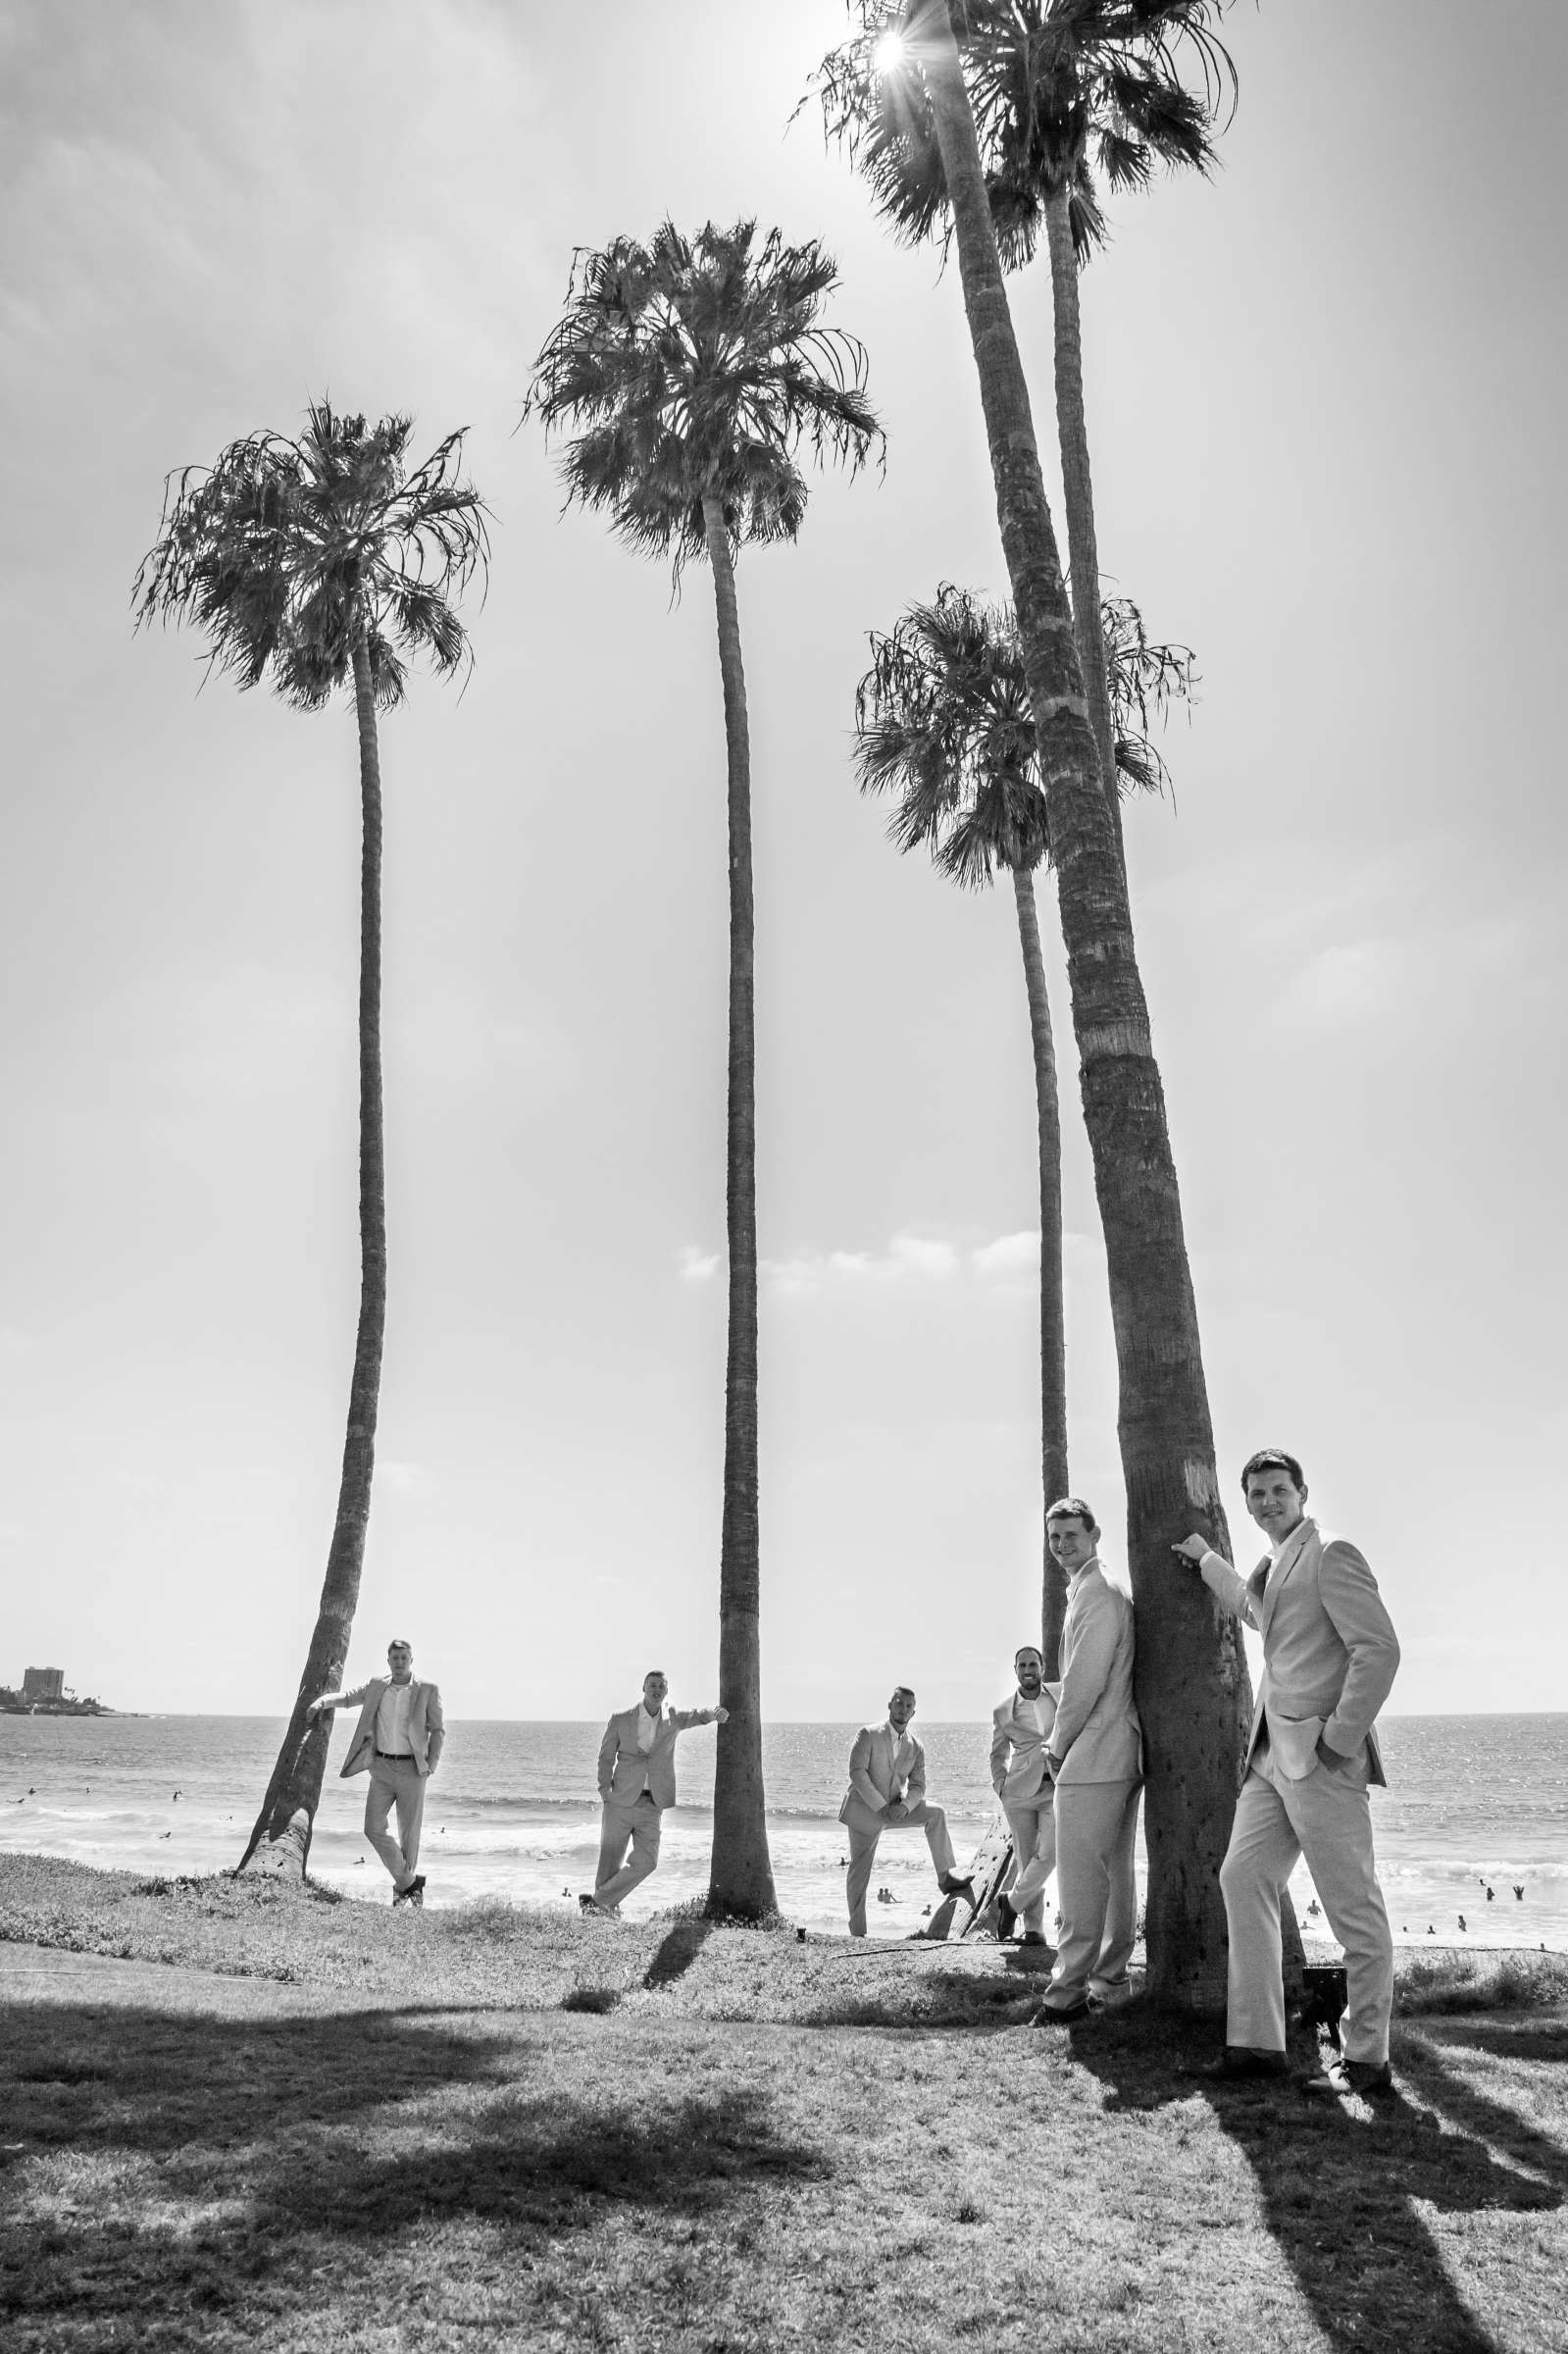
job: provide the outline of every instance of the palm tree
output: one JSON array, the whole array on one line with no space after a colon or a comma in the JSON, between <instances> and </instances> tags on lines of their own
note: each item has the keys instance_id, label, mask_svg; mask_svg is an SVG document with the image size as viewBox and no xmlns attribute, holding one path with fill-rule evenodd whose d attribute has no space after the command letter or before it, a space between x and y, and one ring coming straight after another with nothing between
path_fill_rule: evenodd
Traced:
<instances>
[{"instance_id":1,"label":"palm tree","mask_svg":"<svg viewBox=\"0 0 1568 2354\"><path fill-rule=\"evenodd\" d=\"M1146 186L1157 165L1208 172L1216 159L1211 131L1226 84L1236 87L1232 61L1213 30L1223 0L969 0L951 11L984 164L992 221L1004 269L1017 269L1032 259L1044 230L1052 281L1056 411L1071 581L1096 584L1099 573L1084 386L1078 272L1107 239L1099 181L1118 191ZM934 236L951 218L930 92L918 89L907 106L869 114L858 159L885 218L910 242ZM1108 656L1097 597L1073 600L1075 633L1108 799L1120 842L1120 793L1115 781L1114 719L1107 682ZM1189 60L1196 65L1199 89L1188 87L1181 71ZM860 53L875 71L875 52Z\"/></svg>"},{"instance_id":2,"label":"palm tree","mask_svg":"<svg viewBox=\"0 0 1568 2354\"><path fill-rule=\"evenodd\" d=\"M1067 1442L1059 1095L1051 1021L1033 875L1050 855L1046 804L1038 780L1037 744L1012 612L944 584L932 604L910 606L891 634L872 633L873 664L857 691L855 765L863 791L897 794L888 834L902 852L926 844L938 869L964 888L984 889L999 867L1011 875L1021 944L1034 1055L1037 1130L1040 1234L1041 1470L1044 1506L1071 1491ZM1125 790L1160 790L1167 779L1166 763L1148 736L1150 719L1194 686L1190 648L1151 643L1136 604L1123 597L1104 604L1105 637L1110 646L1118 779ZM1045 1547L1042 1571L1042 1644L1048 1676L1056 1675L1066 1582Z\"/></svg>"},{"instance_id":3,"label":"palm tree","mask_svg":"<svg viewBox=\"0 0 1568 2354\"><path fill-rule=\"evenodd\" d=\"M733 558L740 544L795 539L804 517L808 488L797 459L803 442L857 469L883 438L864 390L865 353L853 337L819 323L837 269L817 241L790 247L775 230L757 246L754 221L684 236L667 220L647 247L626 237L578 261L566 313L539 352L526 408L550 430L576 428L562 459L570 498L609 513L614 530L634 551L683 563L705 555L714 578L728 763L730 939L727 1221L729 1274L725 1460L720 1580L720 1698L730 1714L718 1737L709 1912L757 1919L776 1908L766 1827L761 1740L754 1069L754 957L749 741Z\"/></svg>"},{"instance_id":4,"label":"palm tree","mask_svg":"<svg viewBox=\"0 0 1568 2354\"><path fill-rule=\"evenodd\" d=\"M1147 1928L1150 1989L1172 2003L1208 2009L1223 2005L1226 1946L1217 1876L1233 1813L1249 1699L1244 1654L1211 1603L1171 1577L1169 1548L1186 1520L1223 1548L1227 1540L1176 1173L1121 860L1089 712L954 27L980 0L907 0L900 8L850 0L860 36L822 70L828 122L854 142L864 123L930 108L952 212L956 247L1055 860L1085 1109L1105 1241L1120 1381L1119 1434L1129 1504L1129 1557L1139 1618L1138 1696L1150 1763L1145 1817L1150 1865Z\"/></svg>"},{"instance_id":5,"label":"palm tree","mask_svg":"<svg viewBox=\"0 0 1568 2354\"><path fill-rule=\"evenodd\" d=\"M404 701L408 661L423 654L445 677L472 658L453 599L488 562L485 507L459 474L464 433L451 434L412 471L406 463L413 420L394 414L370 427L363 415L337 415L326 400L312 404L297 441L265 431L229 444L211 469L192 467L168 480L160 536L138 570L134 593L137 627L154 619L190 621L207 633L208 662L248 690L265 679L296 710L320 711L340 689L351 689L358 724L362 834L359 1026L361 1294L338 1504L316 1622L286 1733L239 1870L259 1853L276 1868L305 1869L329 1741L329 1717L306 1718L307 1702L341 1683L361 1579L369 1518L386 1305L386 1262L380 1018L381 790L377 714Z\"/></svg>"}]
</instances>

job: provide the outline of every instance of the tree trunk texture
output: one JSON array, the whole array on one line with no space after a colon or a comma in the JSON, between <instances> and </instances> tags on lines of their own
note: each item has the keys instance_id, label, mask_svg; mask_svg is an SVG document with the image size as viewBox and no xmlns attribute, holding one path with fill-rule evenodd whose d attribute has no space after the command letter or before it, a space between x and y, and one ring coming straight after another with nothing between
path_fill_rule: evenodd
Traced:
<instances>
[{"instance_id":1,"label":"tree trunk texture","mask_svg":"<svg viewBox=\"0 0 1568 2354\"><path fill-rule=\"evenodd\" d=\"M261 1811L237 1869L249 1867L296 1875L305 1871L330 1739L331 1716L305 1717L309 1700L342 1685L362 1573L369 1520L386 1305L386 1252L380 1010L382 806L376 709L369 658L361 636L352 647L362 804L361 954L359 1009L361 1297L337 1510L317 1619L288 1725Z\"/></svg>"},{"instance_id":2,"label":"tree trunk texture","mask_svg":"<svg viewBox=\"0 0 1568 2354\"><path fill-rule=\"evenodd\" d=\"M1040 1235L1039 1304L1040 1342L1042 1510L1070 1492L1067 1439L1060 1108L1052 1028L1039 933L1034 876L1028 870L1014 869L1012 874L1030 1015L1037 1118ZM1046 1676L1054 1680L1059 1672L1060 1642L1066 1605L1066 1578L1043 1540L1041 1640Z\"/></svg>"},{"instance_id":3,"label":"tree trunk texture","mask_svg":"<svg viewBox=\"0 0 1568 2354\"><path fill-rule=\"evenodd\" d=\"M1128 1497L1128 1550L1138 1614L1138 1695L1149 1761L1145 1820L1150 1875L1146 1920L1150 1993L1169 2004L1208 2011L1224 2006L1226 1932L1217 1875L1230 1830L1250 1697L1239 1633L1195 1577L1173 1563L1170 1545L1194 1528L1223 1551L1228 1547L1174 1163L1133 937L1125 878L1102 783L1020 359L1009 311L947 0L911 0L907 13L934 104L993 471L998 518L1035 718L1053 847L1083 1097L1106 1247L1120 1386L1119 1434Z\"/></svg>"},{"instance_id":4,"label":"tree trunk texture","mask_svg":"<svg viewBox=\"0 0 1568 2354\"><path fill-rule=\"evenodd\" d=\"M711 495L703 500L707 544L714 580L727 743L731 950L728 1057L727 1221L729 1281L724 1489L720 1579L720 1701L730 1717L718 1727L709 1913L757 1919L777 1910L766 1824L760 1683L760 1551L758 1443L758 1333L755 1148L754 926L748 724L733 562L719 501Z\"/></svg>"},{"instance_id":5,"label":"tree trunk texture","mask_svg":"<svg viewBox=\"0 0 1568 2354\"><path fill-rule=\"evenodd\" d=\"M1068 540L1074 633L1099 759L1101 776L1119 854L1124 854L1113 718L1102 623L1098 559L1084 389L1078 269L1069 218L1069 191L1066 180L1045 207L1053 300L1055 402Z\"/></svg>"}]
</instances>

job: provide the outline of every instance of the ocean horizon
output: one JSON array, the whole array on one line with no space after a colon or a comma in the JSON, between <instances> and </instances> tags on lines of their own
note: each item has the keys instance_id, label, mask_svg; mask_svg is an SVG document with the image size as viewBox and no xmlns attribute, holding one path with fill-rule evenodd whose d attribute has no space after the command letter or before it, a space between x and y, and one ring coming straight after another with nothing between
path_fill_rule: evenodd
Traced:
<instances>
[{"instance_id":1,"label":"ocean horizon","mask_svg":"<svg viewBox=\"0 0 1568 2354\"><path fill-rule=\"evenodd\" d=\"M1373 1799L1380 1874L1397 1942L1568 1949L1568 1713L1385 1717L1379 1727L1391 1786ZM97 1716L0 1715L0 1854L38 1853L160 1877L201 1876L234 1868L254 1820L284 1728L284 1718L124 1713ZM593 1879L600 1822L594 1773L603 1719L455 1720L427 1801L421 1864L430 1907L490 1901L571 1906ZM769 1839L781 1912L814 1932L844 1931L842 1830L837 1821L854 1723L780 1722L763 1727ZM680 1737L680 1805L666 1816L660 1869L628 1903L633 1919L704 1893L711 1846L714 1732L698 1727ZM312 1875L353 1897L387 1903L389 1884L361 1832L365 1782L337 1774L352 1727L346 1712L337 1720L311 1850ZM932 1799L944 1806L960 1863L976 1848L994 1808L987 1773L989 1722L921 1724ZM870 1922L872 1936L907 1937L919 1929L936 1895L924 1837L891 1831L878 1850ZM1305 1927L1327 1935L1304 1867L1290 1883Z\"/></svg>"}]
</instances>

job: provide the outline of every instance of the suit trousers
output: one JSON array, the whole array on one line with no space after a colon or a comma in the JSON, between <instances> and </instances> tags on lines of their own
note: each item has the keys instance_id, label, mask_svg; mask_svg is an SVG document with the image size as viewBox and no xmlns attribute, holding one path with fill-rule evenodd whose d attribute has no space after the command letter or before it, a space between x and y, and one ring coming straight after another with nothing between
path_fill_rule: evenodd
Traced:
<instances>
[{"instance_id":1,"label":"suit trousers","mask_svg":"<svg viewBox=\"0 0 1568 2354\"><path fill-rule=\"evenodd\" d=\"M857 1800L846 1823L849 1840L849 1862L845 1878L850 1936L866 1936L866 1896L876 1852L883 1830L923 1829L938 1879L954 1870L954 1855L942 1808L923 1802L911 1808L899 1821L891 1824Z\"/></svg>"},{"instance_id":2,"label":"suit trousers","mask_svg":"<svg viewBox=\"0 0 1568 2354\"><path fill-rule=\"evenodd\" d=\"M646 1789L630 1805L612 1800L604 1804L599 1861L594 1891L595 1902L604 1910L616 1910L624 1898L655 1871L658 1865L663 1814ZM629 1841L632 1855L627 1861Z\"/></svg>"},{"instance_id":3,"label":"suit trousers","mask_svg":"<svg viewBox=\"0 0 1568 2354\"><path fill-rule=\"evenodd\" d=\"M1048 1782L1035 1800L1017 1804L1001 1803L1014 1840L1016 1878L1009 1899L1022 1917L1026 1931L1043 1932L1044 1889L1056 1863L1056 1836L1053 1790Z\"/></svg>"},{"instance_id":4,"label":"suit trousers","mask_svg":"<svg viewBox=\"0 0 1568 2354\"><path fill-rule=\"evenodd\" d=\"M420 1843L426 1783L413 1761L392 1763L376 1757L371 1764L364 1821L365 1834L382 1862L400 1893L415 1877ZM388 1832L388 1819L394 1806L398 1826L395 1840Z\"/></svg>"},{"instance_id":5,"label":"suit trousers","mask_svg":"<svg viewBox=\"0 0 1568 2354\"><path fill-rule=\"evenodd\" d=\"M1332 1930L1344 1950L1348 2001L1340 2030L1345 2059L1377 2065L1387 2063L1392 1992L1392 1945L1385 1905L1376 1877L1365 1758L1336 1769L1319 1765L1301 1780L1287 1779L1266 1749L1257 1753L1239 1795L1227 1854L1220 1873L1229 1932L1227 2042L1261 2050L1285 2050L1286 2024L1282 1972L1281 1895L1299 1857L1304 1856Z\"/></svg>"},{"instance_id":6,"label":"suit trousers","mask_svg":"<svg viewBox=\"0 0 1568 2354\"><path fill-rule=\"evenodd\" d=\"M1061 1921L1057 1957L1043 2001L1046 2010L1076 2008L1090 1993L1114 1998L1124 1992L1137 1924L1135 1843L1140 1781L1057 1783L1055 1794L1055 1837Z\"/></svg>"}]
</instances>

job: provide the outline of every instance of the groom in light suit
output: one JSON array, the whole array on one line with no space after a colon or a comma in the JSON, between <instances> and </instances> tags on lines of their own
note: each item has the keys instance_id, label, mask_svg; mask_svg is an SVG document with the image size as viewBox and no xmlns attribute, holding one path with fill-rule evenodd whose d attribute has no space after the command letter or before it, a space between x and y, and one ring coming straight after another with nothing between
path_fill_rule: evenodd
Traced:
<instances>
[{"instance_id":1,"label":"groom in light suit","mask_svg":"<svg viewBox=\"0 0 1568 2354\"><path fill-rule=\"evenodd\" d=\"M1306 2087L1323 2093L1390 2093L1389 2031L1392 1990L1392 1944L1375 1866L1368 1788L1386 1783L1374 1724L1399 1665L1399 1644L1368 1564L1353 1544L1324 1532L1305 1512L1307 1490L1299 1461L1282 1450L1264 1450L1250 1458L1241 1475L1247 1509L1270 1542L1270 1554L1245 1579L1194 1533L1175 1548L1227 1609L1263 1634L1264 1665L1229 1849L1220 1874L1229 1929L1227 2049L1209 2073L1222 2077L1285 2073L1286 2025L1282 1977L1281 1894L1298 1858L1304 1855L1331 1927L1344 1950L1347 1986L1341 2060L1334 2059Z\"/></svg>"},{"instance_id":2,"label":"groom in light suit","mask_svg":"<svg viewBox=\"0 0 1568 2354\"><path fill-rule=\"evenodd\" d=\"M417 1870L426 1785L439 1760L444 1742L444 1719L437 1686L413 1677L413 1649L405 1640L394 1639L387 1649L388 1673L350 1690L320 1696L309 1704L306 1716L358 1703L362 1711L339 1774L345 1778L367 1771L370 1776L364 1822L365 1834L393 1878L393 1903L422 1907L426 1880ZM398 1829L394 1839L389 1832L388 1819L395 1805Z\"/></svg>"},{"instance_id":3,"label":"groom in light suit","mask_svg":"<svg viewBox=\"0 0 1568 2354\"><path fill-rule=\"evenodd\" d=\"M1060 1652L1060 1680L1055 1718L1043 1755L1054 1785L1056 1858L1061 1920L1056 1964L1033 2026L1047 2026L1085 2018L1091 2008L1118 2007L1129 1995L1128 1968L1138 1926L1134 1846L1142 1774L1142 1732L1133 1694L1135 1635L1133 1607L1124 1592L1108 1578L1096 1553L1101 1531L1084 1499L1070 1496L1050 1505L1046 1517L1047 1545L1069 1581Z\"/></svg>"},{"instance_id":4,"label":"groom in light suit","mask_svg":"<svg viewBox=\"0 0 1568 2354\"><path fill-rule=\"evenodd\" d=\"M1042 1655L1037 1647L1025 1646L1015 1656L1016 1691L993 1710L993 1733L990 1754L991 1780L1012 1833L1018 1877L1011 1891L997 1898L998 1941L1009 1940L1020 1916L1024 1923L1024 1945L1044 1946L1043 1919L1044 1889L1056 1861L1054 1792L1045 1758L1046 1745L1054 1726L1059 1689L1044 1682Z\"/></svg>"},{"instance_id":5,"label":"groom in light suit","mask_svg":"<svg viewBox=\"0 0 1568 2354\"><path fill-rule=\"evenodd\" d=\"M942 1808L925 1803L926 1770L924 1747L907 1729L915 1712L916 1696L908 1687L896 1686L889 1701L886 1722L877 1728L862 1727L853 1745L849 1765L849 1784L837 1817L848 1829L850 1853L846 1878L850 1937L866 1936L866 1894L880 1835L887 1827L915 1827L924 1829L942 1894L963 1894L973 1907L973 1882L954 1873L955 1859Z\"/></svg>"},{"instance_id":6,"label":"groom in light suit","mask_svg":"<svg viewBox=\"0 0 1568 2354\"><path fill-rule=\"evenodd\" d=\"M583 1916L617 1918L622 1899L654 1871L658 1863L663 1812L676 1805L675 1744L679 1733L692 1726L729 1720L724 1707L695 1711L665 1710L669 1682L662 1671L650 1671L644 1678L641 1703L610 1717L600 1747L597 1777L603 1810L600 1853L594 1892L579 1896Z\"/></svg>"}]
</instances>

